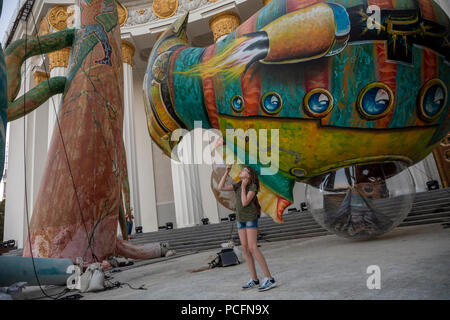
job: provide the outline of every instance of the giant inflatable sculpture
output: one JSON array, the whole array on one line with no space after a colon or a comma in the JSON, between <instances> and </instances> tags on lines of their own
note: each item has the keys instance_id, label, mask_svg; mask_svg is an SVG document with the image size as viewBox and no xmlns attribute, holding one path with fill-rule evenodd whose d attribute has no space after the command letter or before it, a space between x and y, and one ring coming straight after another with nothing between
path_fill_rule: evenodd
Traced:
<instances>
[{"instance_id":1,"label":"giant inflatable sculpture","mask_svg":"<svg viewBox=\"0 0 450 320\"><path fill-rule=\"evenodd\" d=\"M170 136L178 128L193 130L195 121L201 121L204 129L216 128L226 137L226 129L279 129L279 142L268 146L268 150L279 149L279 162L277 174L259 176L263 186L258 196L264 212L280 223L283 212L293 201L293 188L296 181L308 183L307 199L315 218L329 230L347 237L365 238L384 233L400 223L410 211L415 184L406 168L425 158L450 129L448 86L450 82L450 66L449 18L433 0L273 0L222 40L206 48L190 47L186 34L187 16L181 17L159 38L152 51L143 85L149 132L152 138L168 156L177 144ZM247 143L244 147L246 157L257 157L248 146L248 138L242 137ZM225 144L237 153L239 144L226 138ZM258 159L258 164L249 164L259 171L267 165ZM236 178L238 170L236 165L231 174Z\"/></svg>"},{"instance_id":2,"label":"giant inflatable sculpture","mask_svg":"<svg viewBox=\"0 0 450 320\"><path fill-rule=\"evenodd\" d=\"M127 235L124 222L124 212L130 209L124 144L122 131L123 121L123 78L120 34L115 0L78 0L76 4L80 11L76 27L40 37L28 37L12 43L6 49L8 108L8 121L15 120L34 110L54 94L63 93L57 124L53 133L44 171L30 224L29 237L25 243L24 256L63 258L70 258L75 262L78 257L83 258L86 263L103 260L114 254L132 258L149 258L162 256L160 244L134 245L117 237L117 226L120 219L123 236ZM58 50L67 47L72 47L67 77L54 77L42 82L22 96L17 98L21 82L21 65L29 57Z\"/></svg>"}]
</instances>

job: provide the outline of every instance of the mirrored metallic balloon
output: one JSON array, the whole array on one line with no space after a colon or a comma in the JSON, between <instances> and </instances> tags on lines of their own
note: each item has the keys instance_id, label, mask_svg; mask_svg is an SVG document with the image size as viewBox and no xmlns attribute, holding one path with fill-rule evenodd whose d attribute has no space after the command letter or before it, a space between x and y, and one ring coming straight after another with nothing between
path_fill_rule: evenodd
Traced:
<instances>
[{"instance_id":1,"label":"mirrored metallic balloon","mask_svg":"<svg viewBox=\"0 0 450 320\"><path fill-rule=\"evenodd\" d=\"M225 207L230 210L235 211L235 195L234 191L222 191L218 189L218 184L219 186L220 181L224 174L226 169L226 164L212 164L211 184L211 188L218 202ZM234 181L229 175L225 181L225 185L234 183Z\"/></svg>"},{"instance_id":2,"label":"mirrored metallic balloon","mask_svg":"<svg viewBox=\"0 0 450 320\"><path fill-rule=\"evenodd\" d=\"M306 191L307 202L314 218L319 224L331 232L343 237L363 240L378 236L389 231L401 223L411 210L415 192L415 185L411 175L406 165L400 162L385 162L376 164L360 165L344 168L322 175L316 179L314 185L308 185Z\"/></svg>"}]
</instances>

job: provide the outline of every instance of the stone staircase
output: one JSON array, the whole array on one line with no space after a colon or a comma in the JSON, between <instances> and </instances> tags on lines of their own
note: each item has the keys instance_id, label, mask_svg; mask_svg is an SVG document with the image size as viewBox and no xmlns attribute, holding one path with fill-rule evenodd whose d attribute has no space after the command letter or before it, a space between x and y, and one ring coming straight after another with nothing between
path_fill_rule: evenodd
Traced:
<instances>
[{"instance_id":1,"label":"stone staircase","mask_svg":"<svg viewBox=\"0 0 450 320\"><path fill-rule=\"evenodd\" d=\"M168 241L171 248L176 250L177 253L194 252L216 248L220 251L220 244L226 242L230 239L230 234L235 244L240 244L235 221L226 221L218 224L202 225L178 229L164 230L148 233L136 234L131 241L135 243L143 243L164 241ZM260 219L259 224L260 229L259 240L268 242L326 235L331 233L319 225L308 211L301 212L297 211L285 213L283 217L285 222L281 224L277 224L269 217L264 217ZM418 193L415 196L412 209L409 215L399 226L400 227L436 223L442 223L445 228L450 222L450 188ZM382 205L376 206L379 208L385 207L390 208L384 213L388 214L397 211L396 199L386 200Z\"/></svg>"},{"instance_id":2,"label":"stone staircase","mask_svg":"<svg viewBox=\"0 0 450 320\"><path fill-rule=\"evenodd\" d=\"M220 245L230 239L230 234L235 244L240 245L235 221L227 221L216 224L202 225L178 229L164 230L133 235L132 243L143 243L167 241L172 249L176 250L178 254L187 254L212 249L220 250ZM270 217L264 217L260 219L259 224L260 229L259 236L259 241L266 242L278 241L320 236L331 234L317 223L308 211L296 211L283 214L284 223L280 224L275 223ZM415 196L412 209L409 215L398 227L437 223L441 223L444 228L450 227L450 188L419 193ZM397 211L395 198L384 202L379 208L385 206L390 209L384 212L388 214ZM23 250L13 250L3 255L21 255Z\"/></svg>"}]
</instances>

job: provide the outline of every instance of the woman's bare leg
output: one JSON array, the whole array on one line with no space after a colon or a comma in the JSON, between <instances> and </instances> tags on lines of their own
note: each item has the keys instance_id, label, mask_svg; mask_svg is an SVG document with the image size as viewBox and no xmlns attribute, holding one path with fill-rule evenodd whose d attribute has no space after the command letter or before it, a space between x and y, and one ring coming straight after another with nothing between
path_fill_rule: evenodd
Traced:
<instances>
[{"instance_id":1,"label":"woman's bare leg","mask_svg":"<svg viewBox=\"0 0 450 320\"><path fill-rule=\"evenodd\" d=\"M243 229L239 229L238 232L240 238L241 246L250 272L253 280L257 280L257 274L253 257L249 249L248 245L246 229L245 228Z\"/></svg>"},{"instance_id":2,"label":"woman's bare leg","mask_svg":"<svg viewBox=\"0 0 450 320\"><path fill-rule=\"evenodd\" d=\"M247 228L246 231L247 235L248 247L251 254L257 261L261 268L266 278L272 279L272 277L269 270L265 259L263 255L259 249L257 245L257 229L255 228Z\"/></svg>"}]
</instances>

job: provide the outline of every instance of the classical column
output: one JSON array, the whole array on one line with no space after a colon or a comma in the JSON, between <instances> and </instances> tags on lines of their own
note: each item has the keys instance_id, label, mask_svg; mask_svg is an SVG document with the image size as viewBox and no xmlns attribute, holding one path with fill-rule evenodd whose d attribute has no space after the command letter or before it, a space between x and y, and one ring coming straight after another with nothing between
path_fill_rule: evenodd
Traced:
<instances>
[{"instance_id":1,"label":"classical column","mask_svg":"<svg viewBox=\"0 0 450 320\"><path fill-rule=\"evenodd\" d=\"M140 208L139 189L138 172L136 154L136 146L135 129L133 95L133 57L135 50L134 46L130 42L123 40L122 43L122 52L124 81L124 108L123 131L123 136L126 154L127 167L130 192L130 205L133 210L135 218L135 226L142 226L142 221L141 212Z\"/></svg>"},{"instance_id":2,"label":"classical column","mask_svg":"<svg viewBox=\"0 0 450 320\"><path fill-rule=\"evenodd\" d=\"M50 71L50 77L61 76L65 76L67 71L68 62L70 53L70 48L66 48L61 50L48 54L49 59ZM48 132L48 148L50 145L51 139L56 122L56 115L58 114L62 97L62 93L61 94L55 95L49 99L49 109Z\"/></svg>"},{"instance_id":3,"label":"classical column","mask_svg":"<svg viewBox=\"0 0 450 320\"><path fill-rule=\"evenodd\" d=\"M45 167L45 162L47 154L47 147L49 138L48 134L49 100L31 113L28 117L28 130L33 133L27 138L27 145L29 145L30 150L27 156L28 165L27 166L27 172L31 175L28 184L30 189L28 193L28 202L30 207L29 211L32 212L35 198L36 199L40 184L42 175ZM34 77L34 85L36 86L40 83L47 80L50 77L48 73L40 71L35 71L33 75Z\"/></svg>"},{"instance_id":4,"label":"classical column","mask_svg":"<svg viewBox=\"0 0 450 320\"><path fill-rule=\"evenodd\" d=\"M41 34L59 31L68 27L67 22L69 18L74 14L68 11L68 6L56 6L49 10L47 15L47 19L43 19L41 23ZM67 71L68 64L70 53L70 48L65 48L48 54L50 74L50 77L61 76L65 76ZM62 98L62 94L58 94L49 99L49 108L48 131L48 148L50 145L51 139L56 122L57 115L59 111L60 103ZM43 29L43 25L46 20L48 24L48 28Z\"/></svg>"},{"instance_id":5,"label":"classical column","mask_svg":"<svg viewBox=\"0 0 450 320\"><path fill-rule=\"evenodd\" d=\"M198 166L195 162L194 142L193 140L194 136L191 132L185 135L179 143L178 148L182 148L183 152L182 163L171 160L171 163L174 194L174 199L175 209L177 228L181 228L185 227L194 226L200 223L200 220L203 216L203 210L200 183L209 185L209 181L200 181L199 177Z\"/></svg>"},{"instance_id":6,"label":"classical column","mask_svg":"<svg viewBox=\"0 0 450 320\"><path fill-rule=\"evenodd\" d=\"M227 11L218 14L211 18L209 22L210 28L213 33L214 37L214 42L221 40L225 36L234 31L240 24L240 19L239 15L231 11Z\"/></svg>"},{"instance_id":7,"label":"classical column","mask_svg":"<svg viewBox=\"0 0 450 320\"><path fill-rule=\"evenodd\" d=\"M428 191L426 183L432 180L437 180L441 188L443 184L440 178L434 155L431 152L425 159L418 163L410 167L409 169L414 180L416 189L416 192Z\"/></svg>"}]
</instances>

